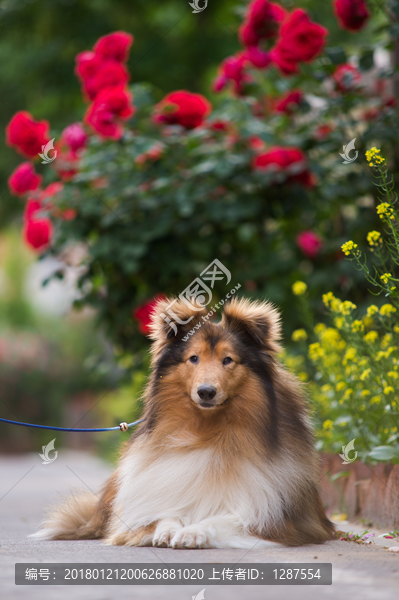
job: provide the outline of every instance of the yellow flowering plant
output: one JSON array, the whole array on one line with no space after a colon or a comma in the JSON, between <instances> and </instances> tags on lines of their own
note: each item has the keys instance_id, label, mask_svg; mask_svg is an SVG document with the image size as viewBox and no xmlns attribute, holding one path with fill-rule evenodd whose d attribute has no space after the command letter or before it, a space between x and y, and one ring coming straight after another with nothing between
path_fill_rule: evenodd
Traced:
<instances>
[{"instance_id":1,"label":"yellow flowering plant","mask_svg":"<svg viewBox=\"0 0 399 600\"><path fill-rule=\"evenodd\" d=\"M396 207L397 197L383 157L378 149L372 148L365 154L370 166L375 172L375 184L378 188L380 202L376 209L385 226L383 232L371 231L367 236L368 247L373 252L368 260L360 248L351 240L341 246L344 253L365 275L368 281L373 287L369 293L375 296L384 296L385 302L378 303L374 300L362 315L356 305L349 301L342 301L330 291L323 295L323 302L331 318L332 326L319 323L310 330L297 329L291 339L303 348L300 379L309 381L315 408L314 412L317 429L318 447L328 451L338 451L350 440L356 437L356 448L363 459L399 461L399 302L397 286L398 282L399 252L398 213ZM307 360L308 377L303 375Z\"/></svg>"}]
</instances>

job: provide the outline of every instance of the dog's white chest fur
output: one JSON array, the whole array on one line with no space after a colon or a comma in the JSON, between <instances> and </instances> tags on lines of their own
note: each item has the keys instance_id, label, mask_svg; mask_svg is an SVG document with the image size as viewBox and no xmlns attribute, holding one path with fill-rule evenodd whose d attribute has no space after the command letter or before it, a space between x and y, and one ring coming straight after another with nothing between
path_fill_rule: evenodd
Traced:
<instances>
[{"instance_id":1,"label":"dog's white chest fur","mask_svg":"<svg viewBox=\"0 0 399 600\"><path fill-rule=\"evenodd\" d=\"M171 450L151 462L148 461L147 452L142 448L124 456L119 472L119 488L112 510L120 519L113 519L113 532L127 528L135 529L163 519L179 519L183 525L192 525L210 517L229 515L233 516L246 527L262 527L272 520L275 522L281 519L281 482L267 472L267 468L238 459L230 464L217 452L212 449L188 450L183 452Z\"/></svg>"}]
</instances>

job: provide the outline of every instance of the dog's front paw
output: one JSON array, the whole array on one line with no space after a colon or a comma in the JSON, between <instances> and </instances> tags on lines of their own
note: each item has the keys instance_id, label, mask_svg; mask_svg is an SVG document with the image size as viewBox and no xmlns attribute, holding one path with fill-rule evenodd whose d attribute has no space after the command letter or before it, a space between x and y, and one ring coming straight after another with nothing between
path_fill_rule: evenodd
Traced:
<instances>
[{"instance_id":1,"label":"dog's front paw","mask_svg":"<svg viewBox=\"0 0 399 600\"><path fill-rule=\"evenodd\" d=\"M178 521L170 519L164 519L158 523L153 538L152 542L153 546L160 547L170 547L172 538L174 538L178 532L182 529L182 525Z\"/></svg>"},{"instance_id":2,"label":"dog's front paw","mask_svg":"<svg viewBox=\"0 0 399 600\"><path fill-rule=\"evenodd\" d=\"M190 525L179 530L176 534L171 541L171 547L176 548L210 548L209 543L207 530L203 526L199 525Z\"/></svg>"}]
</instances>

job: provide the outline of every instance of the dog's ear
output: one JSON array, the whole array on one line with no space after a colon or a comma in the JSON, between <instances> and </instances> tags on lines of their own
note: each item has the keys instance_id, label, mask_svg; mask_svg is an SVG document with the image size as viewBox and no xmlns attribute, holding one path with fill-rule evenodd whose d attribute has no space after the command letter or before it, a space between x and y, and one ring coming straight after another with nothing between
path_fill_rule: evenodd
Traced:
<instances>
[{"instance_id":1,"label":"dog's ear","mask_svg":"<svg viewBox=\"0 0 399 600\"><path fill-rule=\"evenodd\" d=\"M159 345L163 345L170 340L180 340L184 337L201 321L201 317L207 314L207 309L198 304L194 298L184 301L179 298L170 297L161 300L156 304L153 311L150 326L150 332L149 336Z\"/></svg>"},{"instance_id":2,"label":"dog's ear","mask_svg":"<svg viewBox=\"0 0 399 600\"><path fill-rule=\"evenodd\" d=\"M271 352L281 352L282 349L279 343L281 336L281 332L280 315L277 309L269 302L260 302L243 299L233 298L224 308L223 316L221 324L234 333L237 332L245 335L254 342L261 348Z\"/></svg>"}]
</instances>

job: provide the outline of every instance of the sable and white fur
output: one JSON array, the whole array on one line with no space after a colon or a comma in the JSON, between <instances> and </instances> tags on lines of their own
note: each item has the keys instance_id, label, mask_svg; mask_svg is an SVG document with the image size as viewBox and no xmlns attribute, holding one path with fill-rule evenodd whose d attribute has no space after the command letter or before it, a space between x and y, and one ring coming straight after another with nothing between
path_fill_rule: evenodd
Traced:
<instances>
[{"instance_id":1,"label":"sable and white fur","mask_svg":"<svg viewBox=\"0 0 399 600\"><path fill-rule=\"evenodd\" d=\"M319 468L306 408L299 382L278 363L280 329L278 312L269 304L233 299L224 309L222 321L218 324L200 319L207 311L191 308L178 299L173 308L182 321L195 317L185 326L180 326L176 337L161 317L171 300L157 303L152 326L152 372L145 394L145 421L125 445L116 471L107 483L101 496L86 493L80 496L72 496L51 512L43 528L33 536L42 539L80 539L103 538L107 544L138 546L152 545L179 548L258 548L275 542L290 545L323 542L333 537L334 527L325 515L317 489ZM182 339L199 322L200 326L187 342ZM204 389L215 395L203 401Z\"/></svg>"}]
</instances>

